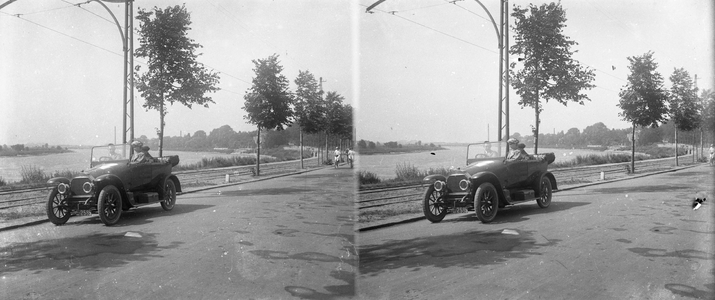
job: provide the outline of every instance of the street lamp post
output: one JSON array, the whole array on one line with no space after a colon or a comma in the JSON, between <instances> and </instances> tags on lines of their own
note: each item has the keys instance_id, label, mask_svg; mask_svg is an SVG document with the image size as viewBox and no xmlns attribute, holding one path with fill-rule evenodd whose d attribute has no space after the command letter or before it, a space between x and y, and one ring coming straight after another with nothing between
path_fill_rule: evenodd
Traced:
<instances>
[{"instance_id":1,"label":"street lamp post","mask_svg":"<svg viewBox=\"0 0 715 300\"><path fill-rule=\"evenodd\" d=\"M508 139L509 133L509 74L508 76L509 63L508 46L509 48L508 33L508 0L500 0L500 22L498 26L488 9L482 4L480 0L475 0L488 15L494 27L498 39L499 57L499 91L498 95L499 99L498 104L499 109L498 122L499 131L498 136L498 141L502 141L505 135ZM366 9L366 13L372 13L370 10L387 0L378 0ZM502 121L503 117L505 119L504 126ZM501 131L505 129L504 134ZM509 151L508 145L506 151Z\"/></svg>"},{"instance_id":2,"label":"street lamp post","mask_svg":"<svg viewBox=\"0 0 715 300\"><path fill-rule=\"evenodd\" d=\"M124 56L123 79L123 132L122 143L127 144L127 132L129 132L129 141L134 140L134 92L133 59L133 0L90 0L100 4L109 12L118 28L122 39ZM118 3L125 3L125 30L123 34L121 26L115 16L103 2Z\"/></svg>"}]
</instances>

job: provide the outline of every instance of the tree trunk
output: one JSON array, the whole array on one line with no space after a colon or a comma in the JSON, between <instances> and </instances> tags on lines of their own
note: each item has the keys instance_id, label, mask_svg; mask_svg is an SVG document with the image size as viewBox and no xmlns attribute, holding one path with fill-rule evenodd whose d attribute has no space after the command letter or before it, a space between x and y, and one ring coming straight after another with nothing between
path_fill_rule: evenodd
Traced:
<instances>
[{"instance_id":1,"label":"tree trunk","mask_svg":"<svg viewBox=\"0 0 715 300\"><path fill-rule=\"evenodd\" d=\"M326 131L325 140L325 148L326 150L325 155L326 153L325 158L326 162L327 160L327 158L330 157L329 154L328 135Z\"/></svg>"},{"instance_id":2,"label":"tree trunk","mask_svg":"<svg viewBox=\"0 0 715 300\"><path fill-rule=\"evenodd\" d=\"M304 168L303 153L303 132L301 127L299 131L300 149L300 168L302 169Z\"/></svg>"},{"instance_id":3,"label":"tree trunk","mask_svg":"<svg viewBox=\"0 0 715 300\"><path fill-rule=\"evenodd\" d=\"M257 137L257 142L256 140L257 145L256 164L256 169L255 176L259 176L260 174L260 135L261 133L260 128L262 127L258 126Z\"/></svg>"},{"instance_id":4,"label":"tree trunk","mask_svg":"<svg viewBox=\"0 0 715 300\"><path fill-rule=\"evenodd\" d=\"M632 135L631 140L632 138L632 144L631 163L631 173L635 173L635 167L634 163L635 159L635 126L636 126L635 122L633 122L632 131Z\"/></svg>"},{"instance_id":5,"label":"tree trunk","mask_svg":"<svg viewBox=\"0 0 715 300\"><path fill-rule=\"evenodd\" d=\"M538 146L539 126L539 122L540 124L539 117L539 112L538 95L538 91L537 94L537 101L535 107L535 121L534 140L534 155L538 154Z\"/></svg>"},{"instance_id":6,"label":"tree trunk","mask_svg":"<svg viewBox=\"0 0 715 300\"><path fill-rule=\"evenodd\" d=\"M160 106L160 120L159 139L159 157L162 157L163 153L163 145L164 125L164 116L165 118L164 111L164 104L162 99L162 102Z\"/></svg>"},{"instance_id":7,"label":"tree trunk","mask_svg":"<svg viewBox=\"0 0 715 300\"><path fill-rule=\"evenodd\" d=\"M677 166L679 165L678 154L678 132L677 127L674 128L675 136L675 165Z\"/></svg>"}]
</instances>

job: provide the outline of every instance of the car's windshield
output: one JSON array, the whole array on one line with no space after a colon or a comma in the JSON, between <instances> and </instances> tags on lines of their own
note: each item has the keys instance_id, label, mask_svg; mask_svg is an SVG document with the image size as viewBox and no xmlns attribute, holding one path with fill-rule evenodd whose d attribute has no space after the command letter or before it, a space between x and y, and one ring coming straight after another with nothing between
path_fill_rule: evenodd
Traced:
<instances>
[{"instance_id":1,"label":"car's windshield","mask_svg":"<svg viewBox=\"0 0 715 300\"><path fill-rule=\"evenodd\" d=\"M116 145L111 144L104 146L97 146L92 148L91 154L91 158L92 166L105 162L125 160L129 159L130 153L129 145L125 144L120 144Z\"/></svg>"},{"instance_id":2,"label":"car's windshield","mask_svg":"<svg viewBox=\"0 0 715 300\"><path fill-rule=\"evenodd\" d=\"M507 152L506 143L504 142L484 142L482 143L468 144L467 156L467 160L468 164L476 160L495 158L501 157L505 157Z\"/></svg>"}]
</instances>

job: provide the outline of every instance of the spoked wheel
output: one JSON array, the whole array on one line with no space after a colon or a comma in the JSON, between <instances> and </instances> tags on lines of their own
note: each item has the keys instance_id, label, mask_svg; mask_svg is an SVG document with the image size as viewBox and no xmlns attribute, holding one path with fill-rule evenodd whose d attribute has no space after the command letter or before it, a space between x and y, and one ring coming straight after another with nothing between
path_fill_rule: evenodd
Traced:
<instances>
[{"instance_id":1,"label":"spoked wheel","mask_svg":"<svg viewBox=\"0 0 715 300\"><path fill-rule=\"evenodd\" d=\"M494 220L497 214L498 208L498 195L495 187L491 183L485 182L480 185L477 190L475 195L474 202L475 211L477 216L482 223L489 223Z\"/></svg>"},{"instance_id":2,"label":"spoked wheel","mask_svg":"<svg viewBox=\"0 0 715 300\"><path fill-rule=\"evenodd\" d=\"M166 181L164 194L165 196L165 200L161 201L161 203L160 203L162 207L165 211L169 211L173 209L176 202L176 189L175 184L173 180L167 179Z\"/></svg>"},{"instance_id":3,"label":"spoked wheel","mask_svg":"<svg viewBox=\"0 0 715 300\"><path fill-rule=\"evenodd\" d=\"M68 197L67 195L63 195L59 193L56 187L52 189L49 195L48 200L46 207L46 211L48 218L53 224L57 225L61 225L67 222L70 217L70 209L66 201Z\"/></svg>"},{"instance_id":4,"label":"spoked wheel","mask_svg":"<svg viewBox=\"0 0 715 300\"><path fill-rule=\"evenodd\" d=\"M550 205L552 196L552 188L551 183L549 178L544 176L541 180L539 189L540 193L539 194L539 198L537 198L537 204L542 208L546 208Z\"/></svg>"},{"instance_id":5,"label":"spoked wheel","mask_svg":"<svg viewBox=\"0 0 715 300\"><path fill-rule=\"evenodd\" d=\"M122 212L122 204L121 195L119 191L116 187L112 185L108 185L102 189L99 195L98 202L98 213L101 220L105 225L110 226L118 222Z\"/></svg>"},{"instance_id":6,"label":"spoked wheel","mask_svg":"<svg viewBox=\"0 0 715 300\"><path fill-rule=\"evenodd\" d=\"M429 221L433 223L441 222L445 216L447 212L442 196L443 196L443 193L435 190L433 185L430 185L426 192L424 197L423 210L424 214Z\"/></svg>"}]
</instances>

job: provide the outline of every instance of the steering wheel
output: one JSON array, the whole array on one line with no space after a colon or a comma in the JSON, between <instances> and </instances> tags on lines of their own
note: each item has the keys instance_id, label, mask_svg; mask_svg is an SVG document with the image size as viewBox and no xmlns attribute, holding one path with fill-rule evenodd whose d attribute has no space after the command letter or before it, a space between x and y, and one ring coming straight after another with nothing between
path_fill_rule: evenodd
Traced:
<instances>
[{"instance_id":1,"label":"steering wheel","mask_svg":"<svg viewBox=\"0 0 715 300\"><path fill-rule=\"evenodd\" d=\"M99 158L99 161L108 161L112 160L112 158L108 156L103 156Z\"/></svg>"},{"instance_id":2,"label":"steering wheel","mask_svg":"<svg viewBox=\"0 0 715 300\"><path fill-rule=\"evenodd\" d=\"M478 154L474 157L477 158L485 158L488 156L485 154Z\"/></svg>"}]
</instances>

